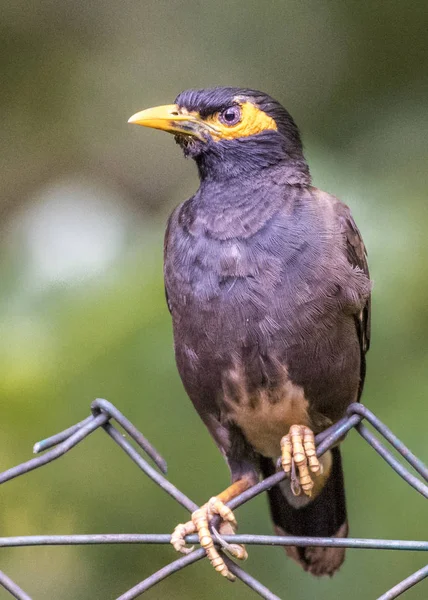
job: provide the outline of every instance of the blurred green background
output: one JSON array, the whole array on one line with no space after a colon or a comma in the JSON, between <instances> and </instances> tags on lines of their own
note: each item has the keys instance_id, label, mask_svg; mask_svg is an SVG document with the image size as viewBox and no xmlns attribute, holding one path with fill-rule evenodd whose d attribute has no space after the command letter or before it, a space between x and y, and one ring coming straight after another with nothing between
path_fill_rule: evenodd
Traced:
<instances>
[{"instance_id":1,"label":"blurred green background","mask_svg":"<svg viewBox=\"0 0 428 600\"><path fill-rule=\"evenodd\" d=\"M172 102L179 91L193 86L240 85L265 90L288 107L301 129L315 184L349 203L368 247L374 286L372 346L363 401L426 461L426 439L428 379L427 158L428 11L426 3L293 0L262 2L131 1L3 1L1 5L1 197L0 386L1 392L0 471L30 458L33 443L86 417L93 398L106 397L137 425L169 461L169 479L200 503L228 484L227 468L183 391L174 363L170 318L163 297L162 266L163 233L168 212L197 188L197 174L191 161L185 162L170 136L127 125L127 118L141 108ZM0 535L59 534L117 532L169 532L187 514L138 471L136 467L100 430L59 461L1 487ZM110 600L176 557L171 547L95 547L2 549L0 567L36 599ZM315 580L286 558L281 548L251 548L246 568L284 599L373 599L425 563L423 553L349 550L345 565L333 580ZM400 480L354 432L343 445L351 534L357 537L424 539L428 527L422 497ZM231 585L215 575L204 561L175 575L147 593L146 598L248 598L254 596L241 582ZM241 533L272 533L264 496L237 511ZM409 600L428 598L428 586L422 583L407 594Z\"/></svg>"}]
</instances>

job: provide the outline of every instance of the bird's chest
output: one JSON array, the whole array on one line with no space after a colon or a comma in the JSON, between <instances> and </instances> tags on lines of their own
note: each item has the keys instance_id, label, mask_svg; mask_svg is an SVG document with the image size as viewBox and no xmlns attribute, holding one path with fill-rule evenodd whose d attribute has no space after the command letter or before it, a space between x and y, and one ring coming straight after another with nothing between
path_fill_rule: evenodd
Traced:
<instances>
[{"instance_id":1,"label":"bird's chest","mask_svg":"<svg viewBox=\"0 0 428 600\"><path fill-rule=\"evenodd\" d=\"M166 283L172 306L174 326L182 330L180 335L186 337L188 333L202 341L208 338L215 344L228 345L234 338L238 344L249 338L267 342L270 338L293 327L293 319L297 318L299 306L309 305L318 291L317 270L312 267L319 258L310 256L306 249L311 249L304 239L290 239L273 228L253 236L249 239L235 238L222 241L206 235L182 237L174 253L170 254L165 270Z\"/></svg>"}]
</instances>

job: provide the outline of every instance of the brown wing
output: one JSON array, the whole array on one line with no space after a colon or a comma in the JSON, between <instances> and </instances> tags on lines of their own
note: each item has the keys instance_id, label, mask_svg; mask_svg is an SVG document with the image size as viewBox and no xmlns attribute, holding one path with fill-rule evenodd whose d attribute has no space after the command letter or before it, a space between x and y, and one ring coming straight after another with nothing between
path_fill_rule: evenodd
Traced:
<instances>
[{"instance_id":1,"label":"brown wing","mask_svg":"<svg viewBox=\"0 0 428 600\"><path fill-rule=\"evenodd\" d=\"M369 277L369 271L367 259L367 252L360 233L357 227L348 207L342 204L340 212L340 221L342 232L345 237L346 241L347 256L350 263L353 267L361 270ZM370 344L370 331L371 307L370 296L366 304L358 317L362 349L364 353L368 351Z\"/></svg>"},{"instance_id":2,"label":"brown wing","mask_svg":"<svg viewBox=\"0 0 428 600\"><path fill-rule=\"evenodd\" d=\"M336 205L336 210L338 211L341 230L346 242L346 250L348 261L353 267L361 270L369 277L369 271L367 259L367 251L358 228L351 214L349 207L339 201ZM361 352L361 365L360 386L358 400L361 396L366 372L365 355L369 349L370 345L371 311L371 298L369 296L365 305L358 315L355 315L355 322L360 342Z\"/></svg>"}]
</instances>

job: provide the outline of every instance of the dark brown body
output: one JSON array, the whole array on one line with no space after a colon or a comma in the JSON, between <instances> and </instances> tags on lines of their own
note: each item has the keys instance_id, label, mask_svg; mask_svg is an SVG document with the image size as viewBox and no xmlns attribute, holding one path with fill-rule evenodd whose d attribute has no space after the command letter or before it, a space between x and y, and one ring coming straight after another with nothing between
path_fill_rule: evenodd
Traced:
<instances>
[{"instance_id":1,"label":"dark brown body","mask_svg":"<svg viewBox=\"0 0 428 600\"><path fill-rule=\"evenodd\" d=\"M274 458L280 454L279 442L292 423L307 424L317 433L342 417L348 405L358 399L362 381L362 337L360 315L367 301L370 285L367 275L349 260L349 240L345 226L351 219L347 207L334 198L314 188L281 184L279 172L272 187L272 181L251 182L253 197L248 197L241 180L234 194L229 184L226 193L237 201L225 208L221 188L205 201L203 188L196 196L179 207L171 217L167 242L168 251L165 264L165 281L173 318L175 347L179 371L189 396L229 461L236 459L254 462L253 452ZM231 429L234 433L234 442L230 438Z\"/></svg>"},{"instance_id":2,"label":"dark brown body","mask_svg":"<svg viewBox=\"0 0 428 600\"><path fill-rule=\"evenodd\" d=\"M208 90L189 90L179 95L166 123L152 120L153 112L136 114L154 126L179 132L177 139L184 151L196 161L201 183L195 196L177 208L169 220L165 241L165 280L168 303L173 319L175 348L178 370L191 400L229 464L234 485L223 493L224 501L275 470L281 439L292 425L305 425L317 434L342 417L348 405L360 398L365 374L365 356L369 343L370 285L364 245L347 206L312 186L297 127L288 112L270 96L250 89L216 88ZM315 480L311 497L294 495L289 478L268 492L272 516L277 530L291 535L346 536L348 531L340 448L336 448L322 457L324 473ZM344 548L288 548L288 553L314 575L334 574L344 560Z\"/></svg>"}]
</instances>

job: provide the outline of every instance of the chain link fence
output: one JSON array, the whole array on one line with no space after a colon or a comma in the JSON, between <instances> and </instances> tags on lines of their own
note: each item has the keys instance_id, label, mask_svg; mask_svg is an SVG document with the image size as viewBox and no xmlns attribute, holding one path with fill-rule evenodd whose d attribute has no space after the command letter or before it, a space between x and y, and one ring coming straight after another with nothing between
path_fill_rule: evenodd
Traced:
<instances>
[{"instance_id":1,"label":"chain link fence","mask_svg":"<svg viewBox=\"0 0 428 600\"><path fill-rule=\"evenodd\" d=\"M91 415L84 420L53 436L35 444L33 452L42 454L0 474L1 484L48 464L68 452L85 438L101 427L137 466L161 488L191 513L199 507L166 478L166 462L140 432L114 405L103 399L96 399L91 406ZM428 468L371 412L361 404L355 403L349 406L346 416L327 430L316 436L317 455L320 456L333 446L352 428L385 460L390 467L412 487L428 499ZM419 541L375 539L298 537L262 535L230 535L223 538L226 542L251 545L278 546L306 546L343 547L367 549L414 551L428 551L428 541ZM123 544L169 544L171 534L98 534L94 535L61 535L0 537L0 547L15 547L51 545ZM204 558L205 552L201 547L167 565L122 594L117 600L133 600L164 579L191 564ZM226 556L227 566L234 575L265 600L281 600L275 594ZM228 503L229 508L235 509L273 486L286 477L282 471L269 477L238 496ZM428 565L415 572L383 594L378 600L393 600L428 576ZM0 585L18 600L32 600L30 596L0 570ZM404 459L401 463L385 445L384 441L388 442ZM112 422L116 422L137 445L138 451ZM197 535L189 535L186 539L187 543L198 544ZM153 461L155 468L143 458L141 450ZM378 432L378 436L362 422L367 421ZM412 467L418 476L409 471L407 465Z\"/></svg>"}]
</instances>

